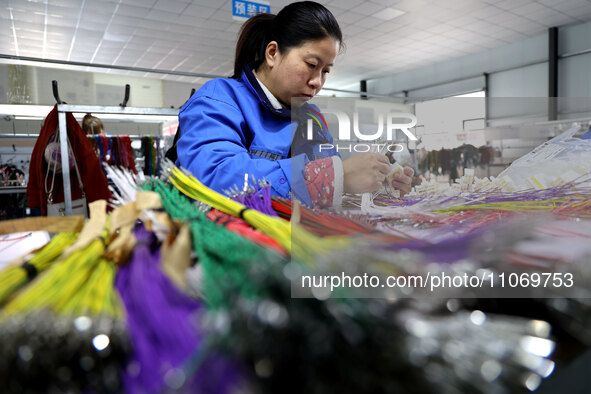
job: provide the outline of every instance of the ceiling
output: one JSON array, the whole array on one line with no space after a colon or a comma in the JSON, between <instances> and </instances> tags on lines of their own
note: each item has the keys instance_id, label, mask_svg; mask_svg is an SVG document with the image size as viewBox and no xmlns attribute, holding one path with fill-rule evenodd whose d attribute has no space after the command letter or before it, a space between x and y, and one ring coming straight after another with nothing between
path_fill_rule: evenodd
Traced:
<instances>
[{"instance_id":1,"label":"ceiling","mask_svg":"<svg viewBox=\"0 0 591 394\"><path fill-rule=\"evenodd\" d=\"M0 0L0 54L80 62L219 75L228 75L232 73L235 40L241 23L232 19L232 1L214 0ZM584 0L481 0L452 0L438 1L416 0L340 0L322 1L335 15L344 32L346 49L339 57L326 85L331 88L358 90L359 80L378 77L507 44L545 33L549 27L578 23L591 20L591 2ZM196 84L205 82L203 78L147 73L146 76ZM275 13L291 1L271 0L271 12Z\"/></svg>"}]
</instances>

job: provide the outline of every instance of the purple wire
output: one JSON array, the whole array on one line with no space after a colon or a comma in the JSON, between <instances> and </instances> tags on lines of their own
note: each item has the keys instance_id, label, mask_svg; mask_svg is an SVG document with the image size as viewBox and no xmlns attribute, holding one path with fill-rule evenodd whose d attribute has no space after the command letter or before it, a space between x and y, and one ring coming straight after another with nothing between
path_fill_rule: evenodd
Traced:
<instances>
[{"instance_id":1,"label":"purple wire","mask_svg":"<svg viewBox=\"0 0 591 394\"><path fill-rule=\"evenodd\" d=\"M130 262L119 269L115 284L121 296L127 312L127 324L133 348L131 360L123 374L123 380L127 393L157 393L179 389L169 384L175 369L181 370L194 353L204 350L205 339L199 328L198 319L204 314L204 308L200 302L180 292L160 270L160 249L155 237L141 225L137 225L134 231L137 242ZM209 355L188 382L180 382L192 392L207 393L229 393L239 377L238 371L221 357Z\"/></svg>"},{"instance_id":2,"label":"purple wire","mask_svg":"<svg viewBox=\"0 0 591 394\"><path fill-rule=\"evenodd\" d=\"M425 257L427 262L446 263L452 263L465 258L468 257L469 253L467 246L476 238L481 234L469 233L443 240L436 243L429 243L419 240L407 242L400 244L392 244L385 247L385 249L394 250L399 250L403 249L421 252Z\"/></svg>"},{"instance_id":3,"label":"purple wire","mask_svg":"<svg viewBox=\"0 0 591 394\"><path fill-rule=\"evenodd\" d=\"M510 202L531 201L546 200L556 198L561 198L576 197L586 192L591 192L589 188L582 185L585 182L590 180L588 176L582 176L575 180L566 184L554 187L538 190L528 190L512 192L495 191L481 192L462 193L462 195L456 195L445 198L440 195L428 195L406 196L402 199L396 199L386 198L373 201L377 204L383 203L390 206L403 207L408 207L423 202L427 202L431 201L444 208L448 206L453 206L453 203L463 205L471 205L486 204L502 202ZM465 200L473 200L468 202ZM575 191L573 187L577 188Z\"/></svg>"},{"instance_id":4,"label":"purple wire","mask_svg":"<svg viewBox=\"0 0 591 394\"><path fill-rule=\"evenodd\" d=\"M273 210L271 201L271 188L268 184L259 189L245 193L240 193L233 196L231 198L240 203L251 209L253 209L268 215L271 216L278 216L276 212Z\"/></svg>"},{"instance_id":5,"label":"purple wire","mask_svg":"<svg viewBox=\"0 0 591 394\"><path fill-rule=\"evenodd\" d=\"M446 264L456 262L462 259L468 258L472 252L470 248L476 241L482 239L483 235L488 232L498 224L492 224L466 232L464 226L460 225L449 225L438 230L449 234L449 236L436 242L430 242L423 240L414 240L402 243L394 243L389 245L385 245L381 248L388 250L408 250L420 252L425 258L425 262L430 262Z\"/></svg>"}]
</instances>

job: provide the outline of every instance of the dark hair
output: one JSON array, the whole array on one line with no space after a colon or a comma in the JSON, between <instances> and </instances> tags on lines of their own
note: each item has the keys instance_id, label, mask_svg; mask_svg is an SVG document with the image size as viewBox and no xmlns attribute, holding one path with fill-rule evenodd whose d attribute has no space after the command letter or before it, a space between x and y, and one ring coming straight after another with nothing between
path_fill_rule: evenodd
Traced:
<instances>
[{"instance_id":1,"label":"dark hair","mask_svg":"<svg viewBox=\"0 0 591 394\"><path fill-rule=\"evenodd\" d=\"M303 1L289 4L276 15L270 14L260 14L252 17L244 23L240 31L239 37L237 42L233 78L239 78L244 67L253 61L255 69L264 61L267 44L272 41L277 41L280 53L301 45L306 41L321 39L329 36L342 45L342 32L333 14L321 4L311 1Z\"/></svg>"},{"instance_id":2,"label":"dark hair","mask_svg":"<svg viewBox=\"0 0 591 394\"><path fill-rule=\"evenodd\" d=\"M93 116L88 112L84 117L82 123L82 127L86 135L100 134L103 133L103 122L97 117Z\"/></svg>"}]
</instances>

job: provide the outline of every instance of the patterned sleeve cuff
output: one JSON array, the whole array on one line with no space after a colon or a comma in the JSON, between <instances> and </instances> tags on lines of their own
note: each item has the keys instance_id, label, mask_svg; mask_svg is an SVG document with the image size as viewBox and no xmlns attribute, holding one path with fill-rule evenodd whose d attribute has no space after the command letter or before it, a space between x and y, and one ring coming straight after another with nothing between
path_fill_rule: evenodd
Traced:
<instances>
[{"instance_id":1,"label":"patterned sleeve cuff","mask_svg":"<svg viewBox=\"0 0 591 394\"><path fill-rule=\"evenodd\" d=\"M342 205L342 201L344 189L344 173L342 160L340 156L332 156L334 173L334 187L333 200L332 207L339 207Z\"/></svg>"},{"instance_id":2,"label":"patterned sleeve cuff","mask_svg":"<svg viewBox=\"0 0 591 394\"><path fill-rule=\"evenodd\" d=\"M304 171L304 177L309 194L311 198L312 207L319 207L323 208L333 205L335 192L335 169L336 167L332 157L329 157L308 162ZM342 172L342 165L341 163L340 171Z\"/></svg>"}]
</instances>

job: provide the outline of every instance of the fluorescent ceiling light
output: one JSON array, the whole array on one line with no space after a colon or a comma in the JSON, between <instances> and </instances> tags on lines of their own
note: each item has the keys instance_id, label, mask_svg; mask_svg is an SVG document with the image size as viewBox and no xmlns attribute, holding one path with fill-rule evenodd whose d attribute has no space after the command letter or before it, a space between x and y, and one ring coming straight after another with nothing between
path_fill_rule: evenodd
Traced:
<instances>
[{"instance_id":1,"label":"fluorescent ceiling light","mask_svg":"<svg viewBox=\"0 0 591 394\"><path fill-rule=\"evenodd\" d=\"M392 8L386 8L374 14L373 17L375 17L386 21L391 20L404 14L406 12Z\"/></svg>"},{"instance_id":2,"label":"fluorescent ceiling light","mask_svg":"<svg viewBox=\"0 0 591 394\"><path fill-rule=\"evenodd\" d=\"M158 115L137 115L115 114L92 114L103 120L109 120L125 122L126 121L134 121L140 123L161 123L178 120L178 116ZM80 120L82 119L85 114L84 113L80 114L75 113L75 117Z\"/></svg>"},{"instance_id":3,"label":"fluorescent ceiling light","mask_svg":"<svg viewBox=\"0 0 591 394\"><path fill-rule=\"evenodd\" d=\"M6 115L20 119L44 119L49 113L53 109L53 105L8 105L0 105L0 117L6 116ZM142 115L120 114L94 114L102 120L121 121L135 121L141 123L160 123L178 120L178 116L160 115ZM80 121L84 117L85 113L74 113L75 118Z\"/></svg>"},{"instance_id":4,"label":"fluorescent ceiling light","mask_svg":"<svg viewBox=\"0 0 591 394\"><path fill-rule=\"evenodd\" d=\"M485 96L485 92L483 91L479 91L475 92L464 94L453 96L454 97L479 97L484 98Z\"/></svg>"},{"instance_id":5,"label":"fluorescent ceiling light","mask_svg":"<svg viewBox=\"0 0 591 394\"><path fill-rule=\"evenodd\" d=\"M8 115L18 117L39 117L44 118L51 110L54 106L42 105L12 105L9 104L5 105L0 105L0 114L4 115Z\"/></svg>"}]
</instances>

